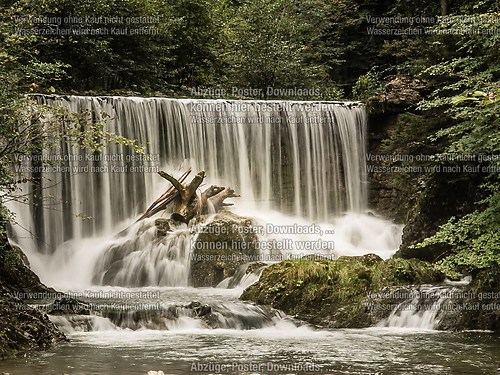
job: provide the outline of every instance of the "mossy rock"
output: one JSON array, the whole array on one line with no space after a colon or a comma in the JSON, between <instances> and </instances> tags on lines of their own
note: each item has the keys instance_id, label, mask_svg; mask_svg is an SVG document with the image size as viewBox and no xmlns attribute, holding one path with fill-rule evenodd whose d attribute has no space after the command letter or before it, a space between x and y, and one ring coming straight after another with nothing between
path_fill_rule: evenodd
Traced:
<instances>
[{"instance_id":1,"label":"mossy rock","mask_svg":"<svg viewBox=\"0 0 500 375\"><path fill-rule=\"evenodd\" d=\"M11 245L7 240L0 239L0 242L3 241L0 247L0 284L1 284L12 293L22 296L28 297L32 293L55 292L55 290L44 285L39 278L29 267L29 263L27 257L19 247Z\"/></svg>"},{"instance_id":2,"label":"mossy rock","mask_svg":"<svg viewBox=\"0 0 500 375\"><path fill-rule=\"evenodd\" d=\"M258 238L255 232L255 226L252 220L228 212L218 213L204 228L197 236L193 244L193 250L191 258L190 279L190 284L195 287L214 287L227 277L233 276L237 269L242 265L256 259L259 253L256 247Z\"/></svg>"},{"instance_id":3,"label":"mossy rock","mask_svg":"<svg viewBox=\"0 0 500 375\"><path fill-rule=\"evenodd\" d=\"M367 327L374 323L373 318L366 306L368 301L367 296L369 292L376 291L389 286L420 284L432 284L443 280L443 275L428 263L413 259L391 259L383 261L373 253L360 257L341 257L336 260L321 260L315 261L306 259L288 260L268 267L264 270L259 282L246 289L240 298L279 309L286 313L315 324L332 327Z\"/></svg>"},{"instance_id":4,"label":"mossy rock","mask_svg":"<svg viewBox=\"0 0 500 375\"><path fill-rule=\"evenodd\" d=\"M45 350L51 348L57 344L65 341L66 339L63 333L59 331L44 313L26 305L20 299L4 294L4 290L0 290L0 303L2 307L0 310L0 360L4 358L12 357L31 350Z\"/></svg>"},{"instance_id":5,"label":"mossy rock","mask_svg":"<svg viewBox=\"0 0 500 375\"><path fill-rule=\"evenodd\" d=\"M448 309L452 312L447 314L440 322L439 329L464 330L488 330L500 333L500 266L496 266L483 269L477 272L474 276L470 284L464 288L464 297L454 299L448 302L454 304L453 309Z\"/></svg>"}]
</instances>

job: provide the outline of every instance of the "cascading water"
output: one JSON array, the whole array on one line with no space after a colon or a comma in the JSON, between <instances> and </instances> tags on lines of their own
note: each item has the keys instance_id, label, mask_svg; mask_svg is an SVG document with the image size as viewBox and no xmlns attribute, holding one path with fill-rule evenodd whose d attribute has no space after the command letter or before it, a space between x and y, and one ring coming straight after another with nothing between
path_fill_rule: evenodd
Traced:
<instances>
[{"instance_id":1,"label":"cascading water","mask_svg":"<svg viewBox=\"0 0 500 375\"><path fill-rule=\"evenodd\" d=\"M104 121L109 117L108 129L117 134L137 141L146 147L145 156L134 154L124 146L110 144L100 153L90 154L73 146L61 143L59 155L51 155L55 150L45 150L42 158L58 157L65 170L30 174L38 183L22 186L30 198L30 204L12 207L21 226L16 226L11 238L36 259L31 263L45 281L54 273L41 253L60 269L62 258L78 259L78 252L87 252L88 264L95 263L104 250L132 239L137 233L131 230L129 237L111 240L110 236L129 224L159 192L165 190L165 183L154 173L160 170L170 171L189 166L195 171L205 170L210 182L234 188L241 196L237 203L237 210L264 222L279 224L298 223L324 223L336 241L335 254L353 254L376 252L386 257L397 248L400 229L382 220L364 215L367 205L365 158L366 116L364 107L357 103L205 100L152 98L58 96L35 96L39 103L54 106L62 106L73 112L88 112L91 121ZM124 270L118 273L114 285L137 285L131 278L142 278L140 285L187 285L186 240L182 233L176 233L166 243L151 245L133 243L143 249L150 248L141 255L133 254L125 262ZM96 249L89 241L98 236L107 240ZM86 270L80 281L90 283L93 274ZM25 163L25 167L36 167L40 162L35 159ZM142 240L147 241L153 234L141 233ZM99 281L94 277L94 282L107 283L102 277ZM81 264L75 262L74 267L81 270ZM305 241L311 237L298 236ZM78 278L73 271L72 279Z\"/></svg>"},{"instance_id":2,"label":"cascading water","mask_svg":"<svg viewBox=\"0 0 500 375\"><path fill-rule=\"evenodd\" d=\"M388 317L377 324L378 327L404 328L423 329L435 329L439 321L439 317L443 314L442 307L443 303L448 300L450 295L454 295L455 289L447 287L428 287L414 290L409 298L397 305Z\"/></svg>"}]
</instances>

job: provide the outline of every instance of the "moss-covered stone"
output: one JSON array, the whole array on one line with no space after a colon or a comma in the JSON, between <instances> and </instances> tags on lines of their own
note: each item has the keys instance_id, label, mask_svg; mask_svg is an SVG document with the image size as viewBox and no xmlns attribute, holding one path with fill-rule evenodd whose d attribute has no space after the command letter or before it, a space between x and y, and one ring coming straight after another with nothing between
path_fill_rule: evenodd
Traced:
<instances>
[{"instance_id":1,"label":"moss-covered stone","mask_svg":"<svg viewBox=\"0 0 500 375\"><path fill-rule=\"evenodd\" d=\"M246 289L240 298L280 309L286 313L315 324L332 327L367 327L376 322L367 305L369 292L377 291L390 286L437 283L443 280L443 275L428 263L413 259L391 259L384 261L374 254L369 254L362 257L342 257L336 260L311 260L305 259L289 260L270 266L264 270L259 282Z\"/></svg>"},{"instance_id":2,"label":"moss-covered stone","mask_svg":"<svg viewBox=\"0 0 500 375\"><path fill-rule=\"evenodd\" d=\"M197 236L194 242L193 247L190 275L190 284L195 287L214 287L227 277L231 277L241 265L254 260L258 255L258 251L256 245L258 238L255 232L255 224L249 219L227 212L223 213L219 213L211 220Z\"/></svg>"}]
</instances>

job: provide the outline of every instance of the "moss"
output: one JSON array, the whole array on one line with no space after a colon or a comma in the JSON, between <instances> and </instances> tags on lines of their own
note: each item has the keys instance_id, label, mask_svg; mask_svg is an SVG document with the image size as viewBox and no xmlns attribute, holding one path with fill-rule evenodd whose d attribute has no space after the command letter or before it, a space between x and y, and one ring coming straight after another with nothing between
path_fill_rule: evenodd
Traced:
<instances>
[{"instance_id":1,"label":"moss","mask_svg":"<svg viewBox=\"0 0 500 375\"><path fill-rule=\"evenodd\" d=\"M190 284L195 287L214 287L227 277L233 276L237 269L243 264L251 261L259 254L255 247L258 239L254 229L255 227L250 219L238 216L228 212L218 213L204 228L198 235L194 243L190 271Z\"/></svg>"},{"instance_id":2,"label":"moss","mask_svg":"<svg viewBox=\"0 0 500 375\"><path fill-rule=\"evenodd\" d=\"M365 306L368 292L376 291L388 286L434 283L443 281L443 275L430 264L425 262L413 259L391 259L383 262L377 255L370 254L362 257L342 257L336 260L309 260L305 259L289 260L271 266L265 269L258 283L254 284L244 291L241 298L261 304L270 305L287 313L315 324L337 327L365 327L371 324L371 317Z\"/></svg>"},{"instance_id":3,"label":"moss","mask_svg":"<svg viewBox=\"0 0 500 375\"><path fill-rule=\"evenodd\" d=\"M437 283L443 281L444 275L438 270L436 266L432 265L427 262L416 259L392 258L375 266L373 283L375 288L379 288L387 286L397 285L420 284Z\"/></svg>"}]
</instances>

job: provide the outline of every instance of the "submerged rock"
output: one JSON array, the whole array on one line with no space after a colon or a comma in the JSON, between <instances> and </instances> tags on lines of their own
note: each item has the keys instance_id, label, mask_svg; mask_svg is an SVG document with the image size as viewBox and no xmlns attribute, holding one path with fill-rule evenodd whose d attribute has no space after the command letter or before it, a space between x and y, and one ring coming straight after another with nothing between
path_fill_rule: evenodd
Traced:
<instances>
[{"instance_id":1,"label":"submerged rock","mask_svg":"<svg viewBox=\"0 0 500 375\"><path fill-rule=\"evenodd\" d=\"M91 315L91 306L88 304L80 301L73 298L62 298L55 301L49 308L48 314L53 315L69 315L73 314L82 315Z\"/></svg>"},{"instance_id":2,"label":"submerged rock","mask_svg":"<svg viewBox=\"0 0 500 375\"><path fill-rule=\"evenodd\" d=\"M196 316L200 317L205 316L211 313L212 309L210 305L205 305L197 301L193 301L183 307L193 310Z\"/></svg>"},{"instance_id":3,"label":"submerged rock","mask_svg":"<svg viewBox=\"0 0 500 375\"><path fill-rule=\"evenodd\" d=\"M171 231L170 222L170 220L166 218L157 218L154 223L157 229L157 236L159 237L166 236L169 231Z\"/></svg>"},{"instance_id":4,"label":"submerged rock","mask_svg":"<svg viewBox=\"0 0 500 375\"><path fill-rule=\"evenodd\" d=\"M192 301L186 304L174 304L157 308L122 310L103 310L99 318L104 319L115 328L137 330L141 329L162 330L174 330L180 327L192 327L212 329L237 329L241 330L262 328L274 325L276 320L283 317L282 313L268 306L258 306L239 301L228 303L203 303L199 301ZM77 329L92 330L96 316L72 315L74 316L56 317L55 321L65 317L65 321L60 320L61 324L75 325Z\"/></svg>"}]
</instances>

